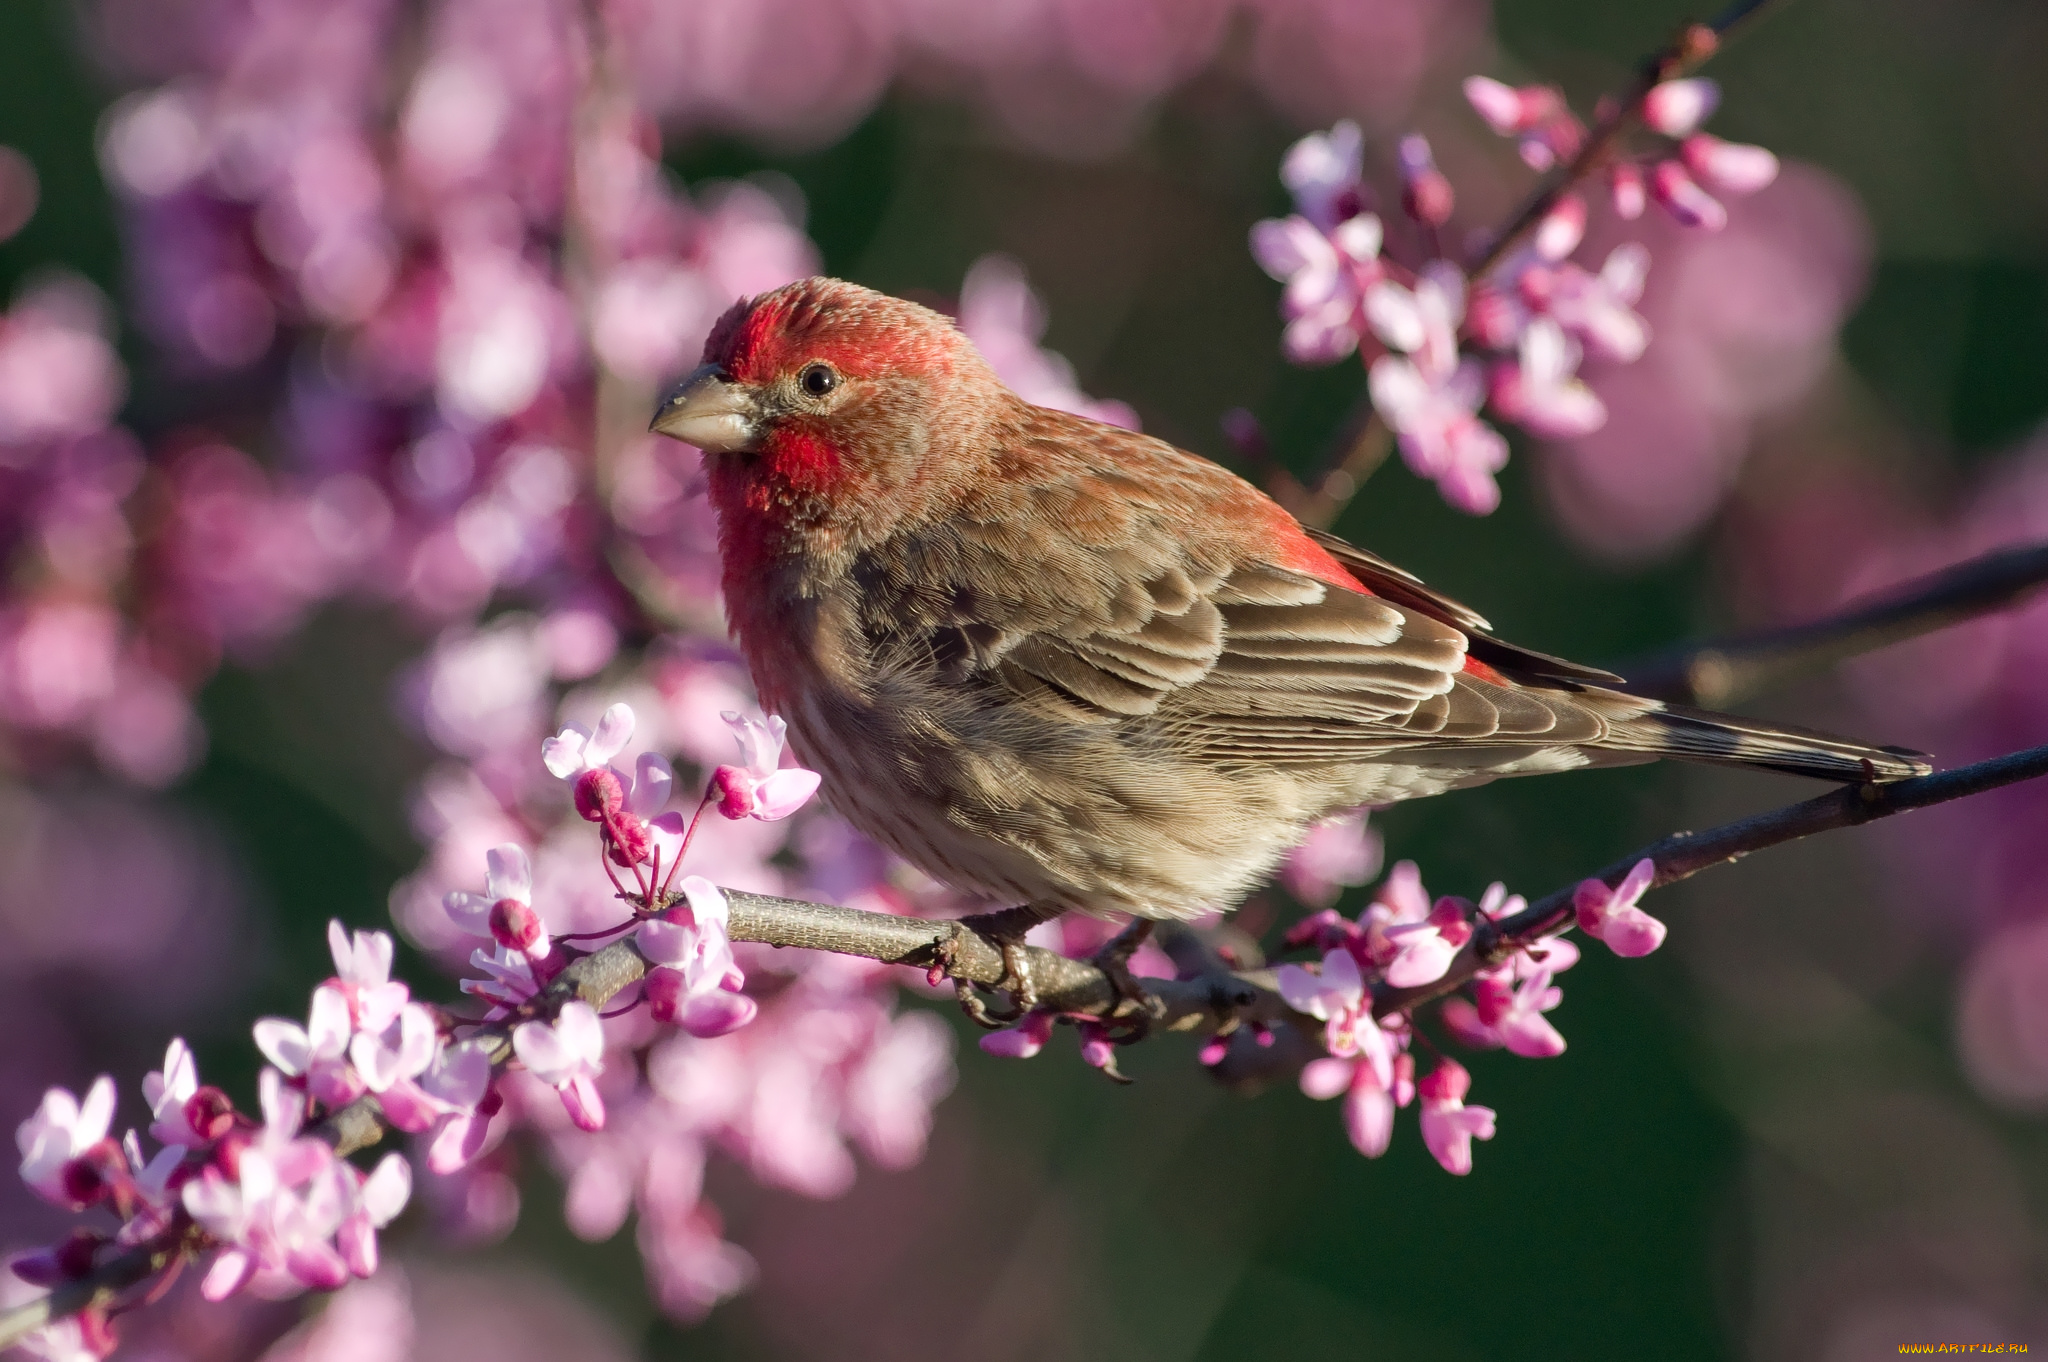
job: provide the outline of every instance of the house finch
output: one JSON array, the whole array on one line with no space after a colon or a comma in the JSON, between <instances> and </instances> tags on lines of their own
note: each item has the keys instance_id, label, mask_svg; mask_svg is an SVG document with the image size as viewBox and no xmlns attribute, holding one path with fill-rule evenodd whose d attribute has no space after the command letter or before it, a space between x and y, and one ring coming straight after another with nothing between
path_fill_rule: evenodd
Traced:
<instances>
[{"instance_id":1,"label":"house finch","mask_svg":"<svg viewBox=\"0 0 2048 1362\"><path fill-rule=\"evenodd\" d=\"M1912 753L1663 704L1611 689L1621 678L1493 639L1483 618L1376 556L1302 524L1238 476L1156 439L1028 403L1010 392L945 315L844 282L814 277L736 305L714 327L699 367L665 397L652 428L704 449L718 522L726 609L766 707L784 716L802 759L825 776L824 793L855 826L943 882L1043 918L1068 910L1179 919L1238 902L1323 817L1519 775L1675 757L1846 781L1909 776L1929 768Z\"/></svg>"}]
</instances>

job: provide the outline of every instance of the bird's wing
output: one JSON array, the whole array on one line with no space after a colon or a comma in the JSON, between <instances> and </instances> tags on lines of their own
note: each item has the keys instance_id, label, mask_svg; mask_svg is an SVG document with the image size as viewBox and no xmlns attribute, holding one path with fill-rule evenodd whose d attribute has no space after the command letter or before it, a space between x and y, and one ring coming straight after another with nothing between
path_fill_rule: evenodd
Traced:
<instances>
[{"instance_id":1,"label":"bird's wing","mask_svg":"<svg viewBox=\"0 0 2048 1362\"><path fill-rule=\"evenodd\" d=\"M1469 607L1426 586L1421 579L1371 553L1318 528L1304 527L1305 533L1373 593L1457 627L1469 636L1471 654L1490 666L1555 681L1598 686L1626 685L1625 679L1613 673L1505 642L1492 636L1490 622Z\"/></svg>"},{"instance_id":2,"label":"bird's wing","mask_svg":"<svg viewBox=\"0 0 2048 1362\"><path fill-rule=\"evenodd\" d=\"M1282 511L1229 473L1147 437L1086 423L1087 463L1068 456L1076 433L1049 413L1022 440L1027 456L1035 439L1051 448L1029 478L997 480L977 504L894 545L887 577L869 580L866 594L891 632L910 626L948 678L996 685L1027 701L1059 706L1075 718L1106 723L1138 721L1178 749L1216 761L1324 764L1449 743L1565 744L1596 740L1607 730L1603 718L1562 691L1526 692L1496 674L1466 670L1469 632L1444 614L1478 618L1383 563L1375 573L1405 592L1363 590Z\"/></svg>"}]
</instances>

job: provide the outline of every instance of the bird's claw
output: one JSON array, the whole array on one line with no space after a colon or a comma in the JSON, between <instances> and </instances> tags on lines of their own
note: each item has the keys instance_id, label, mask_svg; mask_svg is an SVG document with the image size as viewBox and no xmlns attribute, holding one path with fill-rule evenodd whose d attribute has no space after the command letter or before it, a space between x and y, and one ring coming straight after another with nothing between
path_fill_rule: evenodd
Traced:
<instances>
[{"instance_id":1,"label":"bird's claw","mask_svg":"<svg viewBox=\"0 0 2048 1362\"><path fill-rule=\"evenodd\" d=\"M1153 935L1155 924L1151 919L1136 919L1108 942L1092 957L1091 963L1104 974L1111 987L1112 1000L1102 1019L1117 1045L1134 1043L1148 1036L1158 1003L1154 995L1141 984L1128 968L1134 953ZM1111 1076L1127 1082L1121 1075L1112 1072Z\"/></svg>"},{"instance_id":2,"label":"bird's claw","mask_svg":"<svg viewBox=\"0 0 2048 1362\"><path fill-rule=\"evenodd\" d=\"M986 1029L1001 1029L1018 1023L1037 1007L1038 997L1023 939L1016 927L1015 909L955 920L949 935L934 944L933 978L948 977L953 979L957 1002L971 1021ZM958 948L969 935L979 935L998 949L1004 966L1002 977L987 990L1010 994L1010 1010L1001 1013L991 1010L975 983L960 973L957 966Z\"/></svg>"}]
</instances>

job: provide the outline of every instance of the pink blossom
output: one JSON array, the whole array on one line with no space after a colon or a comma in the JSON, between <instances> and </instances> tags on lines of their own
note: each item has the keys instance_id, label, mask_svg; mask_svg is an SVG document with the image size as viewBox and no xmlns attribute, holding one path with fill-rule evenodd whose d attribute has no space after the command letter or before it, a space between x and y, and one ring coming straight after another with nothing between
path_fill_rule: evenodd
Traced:
<instances>
[{"instance_id":1,"label":"pink blossom","mask_svg":"<svg viewBox=\"0 0 2048 1362\"><path fill-rule=\"evenodd\" d=\"M1438 901L1424 920L1385 926L1383 938L1394 947L1394 956L1385 964L1384 977L1389 984L1399 988L1414 987L1433 982L1444 975L1461 947L1471 938L1471 928L1460 900L1446 897Z\"/></svg>"},{"instance_id":2,"label":"pink blossom","mask_svg":"<svg viewBox=\"0 0 2048 1362\"><path fill-rule=\"evenodd\" d=\"M1419 1081L1416 1088L1421 1099L1421 1129L1425 1145L1445 1170L1455 1175L1467 1175L1472 1169L1471 1140L1490 1140L1495 1132L1496 1113L1484 1106L1467 1106L1463 1100L1470 1087L1470 1074L1456 1062L1445 1058L1431 1073Z\"/></svg>"},{"instance_id":3,"label":"pink blossom","mask_svg":"<svg viewBox=\"0 0 2048 1362\"><path fill-rule=\"evenodd\" d=\"M348 1063L348 1049L353 1032L347 999L340 988L324 984L314 991L308 1024L304 1027L285 1019L267 1018L258 1021L253 1028L257 1047L272 1064L289 1076L305 1078L313 1095L331 1106L344 1106L362 1093L362 1079Z\"/></svg>"},{"instance_id":4,"label":"pink blossom","mask_svg":"<svg viewBox=\"0 0 2048 1362\"><path fill-rule=\"evenodd\" d=\"M1452 185L1437 167L1428 141L1418 133L1401 138L1398 150L1403 186L1403 206L1410 216L1432 227L1440 227L1447 223L1454 209L1455 197Z\"/></svg>"},{"instance_id":5,"label":"pink blossom","mask_svg":"<svg viewBox=\"0 0 2048 1362\"><path fill-rule=\"evenodd\" d=\"M1641 166L1633 162L1621 161L1612 166L1608 173L1610 199L1615 215L1624 221L1634 221L1640 218L1647 205L1647 191Z\"/></svg>"},{"instance_id":6,"label":"pink blossom","mask_svg":"<svg viewBox=\"0 0 2048 1362\"><path fill-rule=\"evenodd\" d=\"M1398 436L1404 458L1416 474L1436 481L1447 501L1468 513L1486 514L1499 504L1499 490L1492 476L1507 462L1507 444L1498 433L1475 417L1484 395L1484 373L1476 361L1458 359L1456 329L1466 308L1464 275L1445 261L1424 268L1413 291L1384 279L1367 291L1365 307L1374 329L1393 352L1374 361L1368 377L1374 405Z\"/></svg>"},{"instance_id":7,"label":"pink blossom","mask_svg":"<svg viewBox=\"0 0 2048 1362\"><path fill-rule=\"evenodd\" d=\"M787 726L780 716L769 716L765 723L734 711L721 715L733 731L740 747L742 766L721 765L714 773L713 785L719 796L719 812L730 820L751 817L767 822L788 817L810 799L822 781L818 773L799 767L779 768Z\"/></svg>"},{"instance_id":8,"label":"pink blossom","mask_svg":"<svg viewBox=\"0 0 2048 1362\"><path fill-rule=\"evenodd\" d=\"M1000 1057L1025 1059L1036 1056L1050 1040L1057 1014L1047 1009L1036 1009L1013 1026L986 1034L980 1038L980 1048L986 1053Z\"/></svg>"},{"instance_id":9,"label":"pink blossom","mask_svg":"<svg viewBox=\"0 0 2048 1362\"><path fill-rule=\"evenodd\" d=\"M1576 153L1584 132L1556 90L1542 86L1513 87L1484 76L1467 77L1462 88L1469 103L1496 134L1517 137L1518 153L1529 167L1541 172Z\"/></svg>"},{"instance_id":10,"label":"pink blossom","mask_svg":"<svg viewBox=\"0 0 2048 1362\"><path fill-rule=\"evenodd\" d=\"M728 907L723 893L703 877L692 875L680 880L683 901L641 925L634 938L640 951L657 968L650 971L645 984L652 1013L658 1021L676 1023L695 1036L708 1037L723 1034L751 1021L757 1009L754 1001L739 992L746 980L733 958L727 933Z\"/></svg>"},{"instance_id":11,"label":"pink blossom","mask_svg":"<svg viewBox=\"0 0 2048 1362\"><path fill-rule=\"evenodd\" d=\"M494 943L488 953L480 948L471 952L470 964L488 976L482 979L465 978L457 985L461 990L492 1002L497 1008L508 1009L527 1001L539 992L540 985L527 956Z\"/></svg>"},{"instance_id":12,"label":"pink blossom","mask_svg":"<svg viewBox=\"0 0 2048 1362\"><path fill-rule=\"evenodd\" d=\"M1324 821L1311 828L1305 840L1288 855L1279 877L1290 893L1310 907L1327 907L1347 887L1368 883L1379 869L1384 845L1378 833L1367 826L1367 814L1362 811Z\"/></svg>"},{"instance_id":13,"label":"pink blossom","mask_svg":"<svg viewBox=\"0 0 2048 1362\"><path fill-rule=\"evenodd\" d=\"M1612 249L1597 275L1568 263L1553 271L1542 307L1558 324L1598 355L1622 362L1632 362L1641 357L1649 342L1648 324L1633 309L1643 293L1649 262L1648 250L1638 243L1625 243Z\"/></svg>"},{"instance_id":14,"label":"pink blossom","mask_svg":"<svg viewBox=\"0 0 2048 1362\"><path fill-rule=\"evenodd\" d=\"M1393 1055L1391 1065L1382 1065L1363 1059L1322 1058L1310 1061L1300 1074L1300 1089L1312 1099L1323 1100L1341 1095L1345 1098L1343 1116L1347 1136L1358 1151L1370 1159L1381 1156L1390 1145L1396 1108L1408 1106L1415 1093L1412 1058L1404 1053Z\"/></svg>"},{"instance_id":15,"label":"pink blossom","mask_svg":"<svg viewBox=\"0 0 2048 1362\"><path fill-rule=\"evenodd\" d=\"M339 1252L353 1275L364 1279L376 1273L378 1262L376 1231L389 1224L403 1210L411 1195L412 1171L403 1156L395 1153L386 1155L367 1177L338 1159L331 1167L348 1207L334 1234Z\"/></svg>"},{"instance_id":16,"label":"pink blossom","mask_svg":"<svg viewBox=\"0 0 2048 1362\"><path fill-rule=\"evenodd\" d=\"M1373 1017L1371 996L1364 983L1356 957L1347 948L1327 951L1317 974L1295 964L1282 964L1277 971L1277 987L1290 1008L1326 1022L1325 1042L1332 1055L1343 1057L1360 1054L1376 1064L1390 1062L1391 1054L1384 1034Z\"/></svg>"},{"instance_id":17,"label":"pink blossom","mask_svg":"<svg viewBox=\"0 0 2048 1362\"><path fill-rule=\"evenodd\" d=\"M595 1010L579 1000L566 1004L553 1023L525 1022L513 1031L515 1054L537 1078L555 1088L573 1122L588 1132L604 1128L605 1106L593 1080L603 1070L604 1032Z\"/></svg>"},{"instance_id":18,"label":"pink blossom","mask_svg":"<svg viewBox=\"0 0 2048 1362\"><path fill-rule=\"evenodd\" d=\"M101 1075L91 1086L83 1102L61 1086L48 1089L37 1111L17 1127L17 1144L22 1157L19 1176L38 1194L57 1205L79 1210L90 1198L76 1196L68 1184L67 1169L107 1138L117 1097L111 1076Z\"/></svg>"},{"instance_id":19,"label":"pink blossom","mask_svg":"<svg viewBox=\"0 0 2048 1362\"><path fill-rule=\"evenodd\" d=\"M1498 363L1493 372L1491 401L1498 414L1545 438L1566 438L1587 434L1603 425L1608 417L1603 402L1575 375L1582 352L1560 325L1551 317L1535 317L1523 331L1517 360Z\"/></svg>"},{"instance_id":20,"label":"pink blossom","mask_svg":"<svg viewBox=\"0 0 2048 1362\"><path fill-rule=\"evenodd\" d=\"M1251 250L1264 272L1286 284L1280 309L1287 322L1282 344L1289 359L1300 364L1328 364L1356 350L1363 329L1361 311L1366 292L1383 274L1378 255L1382 240L1382 226L1375 215L1362 213L1325 233L1301 216L1257 222L1251 232Z\"/></svg>"},{"instance_id":21,"label":"pink blossom","mask_svg":"<svg viewBox=\"0 0 2048 1362\"><path fill-rule=\"evenodd\" d=\"M1719 232L1727 224L1727 212L1724 206L1696 182L1682 163L1674 160L1658 162L1651 172L1650 185L1652 198L1667 210L1674 219L1685 226Z\"/></svg>"},{"instance_id":22,"label":"pink blossom","mask_svg":"<svg viewBox=\"0 0 2048 1362\"><path fill-rule=\"evenodd\" d=\"M1379 217L1364 210L1359 178L1361 140L1357 127L1349 122L1337 125L1330 134L1313 134L1297 143L1283 163L1281 176L1293 193L1300 212L1287 218L1261 221L1253 226L1249 240L1254 258L1265 272L1286 285L1280 310L1288 323L1282 343L1289 358L1298 364L1330 363L1355 350L1365 329L1363 309L1366 292L1384 274L1379 258L1383 232Z\"/></svg>"},{"instance_id":23,"label":"pink blossom","mask_svg":"<svg viewBox=\"0 0 2048 1362\"><path fill-rule=\"evenodd\" d=\"M1401 861L1391 869L1354 927L1333 913L1328 915L1328 931L1318 933L1336 937L1324 945L1353 941L1367 964L1382 968L1392 961L1400 951L1399 943L1387 934L1400 925L1426 922L1435 906L1420 878L1419 869L1414 861ZM1298 924L1296 932L1309 924Z\"/></svg>"},{"instance_id":24,"label":"pink blossom","mask_svg":"<svg viewBox=\"0 0 2048 1362\"><path fill-rule=\"evenodd\" d=\"M1543 1014L1560 1004L1563 991L1551 984L1552 974L1549 969L1537 969L1514 988L1497 973L1476 979L1477 1005L1471 1019L1478 1029L1470 1030L1459 1023L1452 1023L1466 1043L1505 1046L1512 1054L1532 1058L1553 1057L1566 1049L1565 1041Z\"/></svg>"},{"instance_id":25,"label":"pink blossom","mask_svg":"<svg viewBox=\"0 0 2048 1362\"><path fill-rule=\"evenodd\" d=\"M1026 281L1022 267L1007 256L986 255L971 265L961 287L957 324L1006 384L1028 402L1130 429L1138 428L1137 414L1125 402L1093 400L1079 389L1073 367L1063 356L1038 346L1048 324L1044 307Z\"/></svg>"},{"instance_id":26,"label":"pink blossom","mask_svg":"<svg viewBox=\"0 0 2048 1362\"><path fill-rule=\"evenodd\" d=\"M532 906L533 879L531 862L523 847L514 842L490 848L486 856L487 867L486 890L480 895L463 891L450 891L444 898L445 911L456 926L473 935L489 936L507 951L518 951L532 961L548 957L552 945L544 921Z\"/></svg>"},{"instance_id":27,"label":"pink blossom","mask_svg":"<svg viewBox=\"0 0 2048 1362\"><path fill-rule=\"evenodd\" d=\"M390 974L394 945L389 933L357 930L351 938L338 919L329 923L328 938L337 973L336 983L348 1005L352 1025L359 1030L381 1031L389 1025L409 999L409 988L402 982L391 981Z\"/></svg>"},{"instance_id":28,"label":"pink blossom","mask_svg":"<svg viewBox=\"0 0 2048 1362\"><path fill-rule=\"evenodd\" d=\"M236 1293L261 1271L273 1280L330 1290L346 1279L347 1265L329 1241L346 1217L346 1210L334 1187L333 1170L340 1162L325 1142L299 1134L305 1113L303 1096L287 1087L277 1070L265 1068L258 1081L265 1122L252 1142L238 1150L230 1168L219 1159L184 1184L181 1195L186 1210L223 1248L203 1279L201 1291L211 1301Z\"/></svg>"},{"instance_id":29,"label":"pink blossom","mask_svg":"<svg viewBox=\"0 0 2048 1362\"><path fill-rule=\"evenodd\" d=\"M443 1047L426 1073L419 1078L418 1088L435 1113L435 1126L429 1141L428 1166L431 1172L446 1175L464 1167L480 1153L489 1123L489 1113L483 1110L492 1083L489 1055L481 1043L472 1041Z\"/></svg>"},{"instance_id":30,"label":"pink blossom","mask_svg":"<svg viewBox=\"0 0 2048 1362\"><path fill-rule=\"evenodd\" d=\"M1338 122L1327 132L1310 133L1293 144L1281 163L1280 178L1293 198L1299 215L1320 231L1333 232L1338 226L1359 216L1364 209L1362 183L1363 136L1357 123L1348 119Z\"/></svg>"},{"instance_id":31,"label":"pink blossom","mask_svg":"<svg viewBox=\"0 0 2048 1362\"><path fill-rule=\"evenodd\" d=\"M542 746L543 760L548 770L558 778L574 782L584 773L603 769L631 738L635 725L635 714L629 705L619 701L605 710L594 731L577 724L568 725L555 736L544 740Z\"/></svg>"},{"instance_id":32,"label":"pink blossom","mask_svg":"<svg viewBox=\"0 0 2048 1362\"><path fill-rule=\"evenodd\" d=\"M1613 890L1597 879L1587 879L1574 892L1574 905L1580 930L1606 943L1618 956L1633 957L1649 954L1663 943L1667 930L1665 924L1636 907L1641 897L1652 885L1656 875L1655 863L1647 858L1639 861Z\"/></svg>"},{"instance_id":33,"label":"pink blossom","mask_svg":"<svg viewBox=\"0 0 2048 1362\"><path fill-rule=\"evenodd\" d=\"M378 1031L359 1030L350 1041L350 1059L366 1087L373 1093L385 1094L399 1081L412 1079L425 1072L439 1048L433 1016L418 1003L407 1003L387 1026Z\"/></svg>"},{"instance_id":34,"label":"pink blossom","mask_svg":"<svg viewBox=\"0 0 2048 1362\"><path fill-rule=\"evenodd\" d=\"M143 1095L152 1112L151 1136L162 1144L202 1149L216 1137L216 1132L196 1128L192 1118L196 1114L187 1108L199 1091L195 1058L182 1038L174 1038L167 1048L162 1069L146 1074L142 1086Z\"/></svg>"}]
</instances>

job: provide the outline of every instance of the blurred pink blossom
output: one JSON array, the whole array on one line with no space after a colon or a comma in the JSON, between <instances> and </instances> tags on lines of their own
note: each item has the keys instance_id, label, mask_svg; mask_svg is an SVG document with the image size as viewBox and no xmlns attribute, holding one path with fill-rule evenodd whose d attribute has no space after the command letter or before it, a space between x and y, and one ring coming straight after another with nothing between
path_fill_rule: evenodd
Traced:
<instances>
[{"instance_id":1,"label":"blurred pink blossom","mask_svg":"<svg viewBox=\"0 0 2048 1362\"><path fill-rule=\"evenodd\" d=\"M1136 430L1139 418L1126 403L1091 399L1079 389L1073 367L1063 356L1039 346L1048 322L1042 302L1030 288L1020 265L1008 257L990 254L975 261L962 282L958 308L958 325L1010 388L1030 402Z\"/></svg>"},{"instance_id":2,"label":"blurred pink blossom","mask_svg":"<svg viewBox=\"0 0 2048 1362\"><path fill-rule=\"evenodd\" d=\"M1328 907L1345 888L1371 882L1381 867L1385 844L1377 831L1367 826L1367 814L1363 811L1316 824L1302 844L1292 851L1280 870L1280 880L1297 899L1312 908Z\"/></svg>"}]
</instances>

